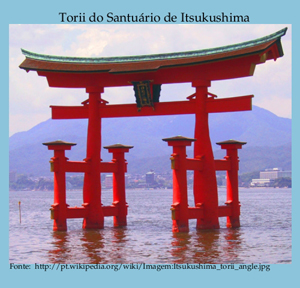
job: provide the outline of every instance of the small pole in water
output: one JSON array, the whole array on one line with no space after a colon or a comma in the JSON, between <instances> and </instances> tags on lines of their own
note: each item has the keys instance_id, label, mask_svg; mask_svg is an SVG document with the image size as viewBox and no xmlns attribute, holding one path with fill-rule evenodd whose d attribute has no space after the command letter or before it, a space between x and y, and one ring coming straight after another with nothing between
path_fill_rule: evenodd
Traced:
<instances>
[{"instance_id":1,"label":"small pole in water","mask_svg":"<svg viewBox=\"0 0 300 288\"><path fill-rule=\"evenodd\" d=\"M20 224L21 222L21 201L18 202L19 206L19 214Z\"/></svg>"}]
</instances>

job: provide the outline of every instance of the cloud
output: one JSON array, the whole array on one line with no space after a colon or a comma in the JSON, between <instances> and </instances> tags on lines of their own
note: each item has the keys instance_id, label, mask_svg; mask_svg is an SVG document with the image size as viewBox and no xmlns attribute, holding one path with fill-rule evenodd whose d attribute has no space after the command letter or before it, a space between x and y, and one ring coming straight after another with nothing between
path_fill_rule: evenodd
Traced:
<instances>
[{"instance_id":1,"label":"cloud","mask_svg":"<svg viewBox=\"0 0 300 288\"><path fill-rule=\"evenodd\" d=\"M221 97L255 94L254 104L270 110L280 116L291 117L291 58L291 25L195 25L175 24L177 25L159 24L150 25L146 24L137 25L129 24L77 25L62 24L58 25L10 25L9 34L10 64L10 135L19 131L27 130L50 117L49 105L78 105L88 97L83 89L61 89L49 88L45 78L37 76L35 72L26 73L18 67L25 57L21 54L20 47L37 53L68 56L89 57L100 57L163 53L203 49L233 44L261 37L275 32L285 27L289 26L288 34L282 38L285 56L275 62L271 61L257 66L254 77L224 81L213 82L210 91ZM182 84L180 85L164 85L162 91L162 101L182 100L194 91L190 84ZM103 97L111 103L125 103L134 102L132 86L124 88L106 88Z\"/></svg>"}]
</instances>

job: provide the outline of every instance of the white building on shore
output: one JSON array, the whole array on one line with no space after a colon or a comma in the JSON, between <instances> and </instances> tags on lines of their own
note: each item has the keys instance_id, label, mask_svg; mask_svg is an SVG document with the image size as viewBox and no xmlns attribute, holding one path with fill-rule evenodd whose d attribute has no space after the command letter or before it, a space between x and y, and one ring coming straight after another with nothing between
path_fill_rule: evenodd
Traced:
<instances>
[{"instance_id":1,"label":"white building on shore","mask_svg":"<svg viewBox=\"0 0 300 288\"><path fill-rule=\"evenodd\" d=\"M291 178L292 175L291 171L282 171L282 169L280 168L274 168L270 169L265 169L265 171L261 171L260 174L260 178L258 179L252 179L252 183L251 181L250 187L268 187L273 186L273 184L275 180L276 179L285 177L286 178Z\"/></svg>"}]
</instances>

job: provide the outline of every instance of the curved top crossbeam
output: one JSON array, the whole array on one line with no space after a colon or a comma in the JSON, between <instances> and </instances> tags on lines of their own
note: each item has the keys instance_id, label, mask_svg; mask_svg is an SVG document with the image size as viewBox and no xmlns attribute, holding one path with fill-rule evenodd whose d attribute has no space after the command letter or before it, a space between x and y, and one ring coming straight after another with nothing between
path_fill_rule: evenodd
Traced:
<instances>
[{"instance_id":1,"label":"curved top crossbeam","mask_svg":"<svg viewBox=\"0 0 300 288\"><path fill-rule=\"evenodd\" d=\"M214 48L201 50L171 53L148 55L108 57L76 57L47 55L35 53L22 49L22 52L26 57L19 67L27 71L37 71L40 76L45 76L48 78L49 86L60 87L81 87L94 86L92 82L102 87L123 86L132 85L127 83L133 81L151 80L155 84L191 82L198 79L215 80L229 79L253 75L255 64L263 63L267 60L276 59L283 56L283 51L280 39L286 34L287 27L275 33L258 39L237 44ZM54 79L54 73L62 73L72 74L72 77L68 76L63 79ZM83 77L74 76L74 74L88 74L93 74L94 79L88 80Z\"/></svg>"}]
</instances>

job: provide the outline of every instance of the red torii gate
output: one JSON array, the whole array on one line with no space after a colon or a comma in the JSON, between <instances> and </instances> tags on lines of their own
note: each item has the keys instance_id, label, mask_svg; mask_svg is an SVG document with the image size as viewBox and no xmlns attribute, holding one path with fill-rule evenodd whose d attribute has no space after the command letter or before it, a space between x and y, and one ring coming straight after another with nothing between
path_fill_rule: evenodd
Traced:
<instances>
[{"instance_id":1,"label":"red torii gate","mask_svg":"<svg viewBox=\"0 0 300 288\"><path fill-rule=\"evenodd\" d=\"M188 219L197 218L197 229L206 229L219 228L219 217L228 216L227 227L239 227L239 211L237 173L238 167L237 149L241 148L244 142L228 141L217 143L228 152L224 160L214 160L209 133L208 114L213 113L252 110L252 95L219 99L207 91L212 81L252 76L256 65L284 56L280 39L286 32L286 28L275 33L256 40L218 48L194 51L153 55L95 58L49 56L22 50L26 58L19 67L28 71L36 71L38 75L46 77L50 87L69 88L85 88L90 97L79 106L51 106L53 119L88 119L87 151L86 158L81 162L68 161L63 152L76 144L59 141L45 143L55 154L51 161L54 174L54 203L52 208L54 221L54 230L67 230L66 218L84 218L83 229L104 228L104 216L115 216L114 226L126 225L127 206L125 196L124 174L126 170L126 162L124 155L132 146L116 145L104 147L114 154L112 162L104 163L101 159L101 119L112 117L128 117L185 114L195 114L195 139L181 137L164 139L169 145L174 146L172 165L174 172L173 203L172 207L173 231L188 231ZM65 198L65 172L84 172L83 207L68 207ZM142 109L138 109L136 104L111 105L101 97L105 87L116 87L136 85L137 89L144 89L136 92L137 101ZM196 92L184 101L159 102L157 92L162 84L181 83L191 82ZM100 172L114 172L114 202L112 206L103 207L101 203L101 187ZM227 206L218 206L218 198L216 176L216 170L226 170L228 175ZM183 199L187 196L184 187L186 170L194 170L194 192L195 208L188 208ZM191 145L194 140L194 159L185 159L185 146Z\"/></svg>"}]
</instances>

